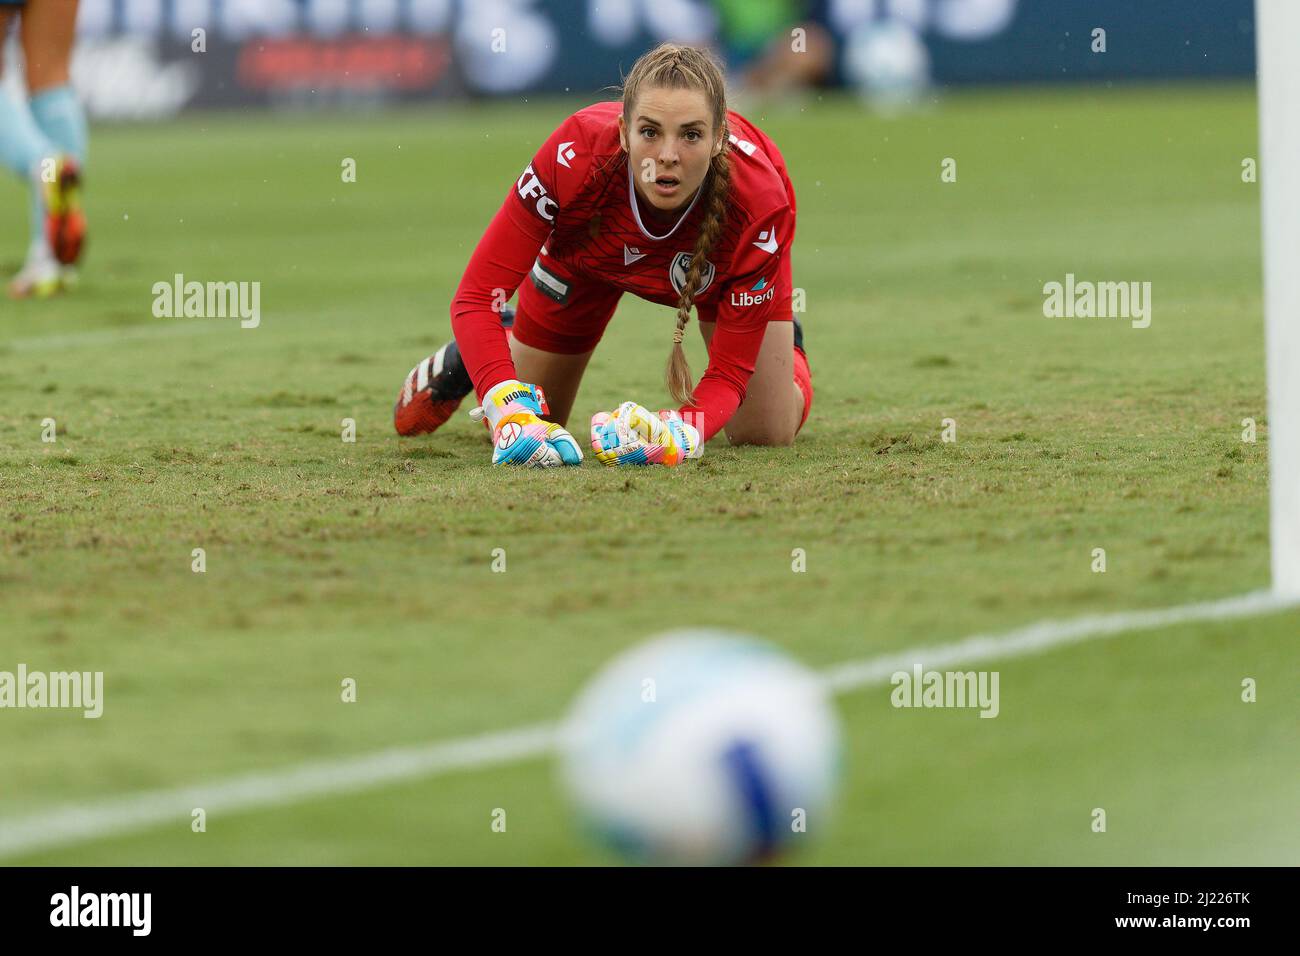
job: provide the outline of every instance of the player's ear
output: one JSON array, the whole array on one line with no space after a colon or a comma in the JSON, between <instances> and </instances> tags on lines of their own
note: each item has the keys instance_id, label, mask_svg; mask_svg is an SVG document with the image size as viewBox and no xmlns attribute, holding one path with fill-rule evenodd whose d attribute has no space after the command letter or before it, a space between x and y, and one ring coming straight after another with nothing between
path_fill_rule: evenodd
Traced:
<instances>
[{"instance_id":1,"label":"player's ear","mask_svg":"<svg viewBox=\"0 0 1300 956\"><path fill-rule=\"evenodd\" d=\"M620 145L624 152L630 152L628 146L626 130L626 124L624 116L621 112L618 117L618 122Z\"/></svg>"}]
</instances>

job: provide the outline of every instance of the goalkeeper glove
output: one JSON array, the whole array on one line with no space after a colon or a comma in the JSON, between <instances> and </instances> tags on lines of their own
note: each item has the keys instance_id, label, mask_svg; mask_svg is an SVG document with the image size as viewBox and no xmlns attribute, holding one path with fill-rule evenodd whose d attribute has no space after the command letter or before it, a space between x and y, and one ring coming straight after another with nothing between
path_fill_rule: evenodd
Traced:
<instances>
[{"instance_id":1,"label":"goalkeeper glove","mask_svg":"<svg viewBox=\"0 0 1300 956\"><path fill-rule=\"evenodd\" d=\"M598 413L592 417L591 430L592 446L597 458L608 466L662 464L672 467L689 458L700 458L704 452L698 429L683 420L679 412L672 410L661 411L656 415L637 403L625 402L612 413Z\"/></svg>"},{"instance_id":2,"label":"goalkeeper glove","mask_svg":"<svg viewBox=\"0 0 1300 956\"><path fill-rule=\"evenodd\" d=\"M568 431L558 424L542 420L541 416L549 413L541 387L514 380L506 380L493 387L484 396L483 405L472 410L469 415L476 420L486 419L493 435L494 448L493 465L504 463L532 467L550 467L580 464L583 456L579 445Z\"/></svg>"}]
</instances>

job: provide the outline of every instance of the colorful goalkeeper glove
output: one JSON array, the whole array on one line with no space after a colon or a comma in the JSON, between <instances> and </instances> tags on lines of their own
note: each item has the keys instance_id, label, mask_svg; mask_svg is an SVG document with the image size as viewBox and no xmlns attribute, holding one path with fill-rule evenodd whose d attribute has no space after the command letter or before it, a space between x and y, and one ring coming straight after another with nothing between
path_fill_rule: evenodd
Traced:
<instances>
[{"instance_id":1,"label":"colorful goalkeeper glove","mask_svg":"<svg viewBox=\"0 0 1300 956\"><path fill-rule=\"evenodd\" d=\"M530 467L549 467L580 464L583 456L579 445L569 432L560 425L542 420L539 416L549 413L541 387L507 379L489 390L484 397L483 405L472 410L469 415L476 420L486 419L492 431L494 444L493 465L505 463Z\"/></svg>"},{"instance_id":2,"label":"colorful goalkeeper glove","mask_svg":"<svg viewBox=\"0 0 1300 956\"><path fill-rule=\"evenodd\" d=\"M661 411L656 415L637 403L625 402L612 413L598 413L592 417L591 430L592 446L597 458L606 465L636 465L663 464L671 467L688 458L699 458L704 453L699 431L683 420L679 412L672 410Z\"/></svg>"}]
</instances>

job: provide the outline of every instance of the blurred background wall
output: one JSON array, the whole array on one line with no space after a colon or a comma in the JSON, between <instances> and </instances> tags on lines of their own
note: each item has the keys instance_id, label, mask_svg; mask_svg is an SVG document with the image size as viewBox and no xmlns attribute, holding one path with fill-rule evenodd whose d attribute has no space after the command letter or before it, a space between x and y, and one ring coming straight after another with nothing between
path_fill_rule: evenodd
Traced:
<instances>
[{"instance_id":1,"label":"blurred background wall","mask_svg":"<svg viewBox=\"0 0 1300 956\"><path fill-rule=\"evenodd\" d=\"M759 85L847 86L866 92L921 88L930 83L1060 82L1250 76L1254 71L1253 0L733 0L82 0L74 80L96 118L161 118L189 108L266 106L321 108L452 97L522 95L534 92L591 94L613 81L647 46L664 39L710 43L724 53L733 72ZM1104 52L1098 49L1097 29L1102 29Z\"/></svg>"}]
</instances>

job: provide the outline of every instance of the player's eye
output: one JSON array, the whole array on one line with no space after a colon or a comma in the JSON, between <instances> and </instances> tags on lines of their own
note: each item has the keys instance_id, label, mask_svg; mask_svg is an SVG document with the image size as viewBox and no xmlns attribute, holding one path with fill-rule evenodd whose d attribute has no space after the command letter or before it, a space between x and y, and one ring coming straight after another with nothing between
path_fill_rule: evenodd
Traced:
<instances>
[{"instance_id":1,"label":"player's eye","mask_svg":"<svg viewBox=\"0 0 1300 956\"><path fill-rule=\"evenodd\" d=\"M685 138L690 142L696 142L702 137L698 130L691 129L685 134Z\"/></svg>"},{"instance_id":2,"label":"player's eye","mask_svg":"<svg viewBox=\"0 0 1300 956\"><path fill-rule=\"evenodd\" d=\"M643 127L640 131L643 137L648 139L653 138L656 132L654 128L650 127Z\"/></svg>"}]
</instances>

